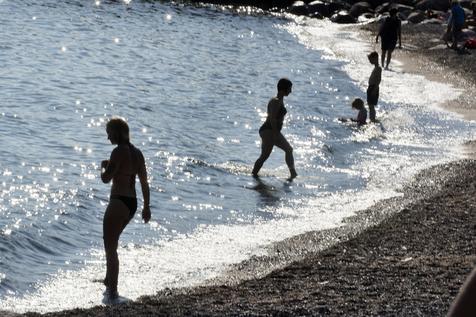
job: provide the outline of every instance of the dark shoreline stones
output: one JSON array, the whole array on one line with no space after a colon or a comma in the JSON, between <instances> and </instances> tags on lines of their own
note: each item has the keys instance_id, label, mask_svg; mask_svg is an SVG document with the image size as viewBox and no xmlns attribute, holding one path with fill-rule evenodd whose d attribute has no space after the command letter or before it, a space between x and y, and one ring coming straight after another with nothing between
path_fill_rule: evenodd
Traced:
<instances>
[{"instance_id":1,"label":"dark shoreline stones","mask_svg":"<svg viewBox=\"0 0 476 317\"><path fill-rule=\"evenodd\" d=\"M449 10L449 0L397 0L393 1L383 0L301 0L263 0L259 1L245 0L207 0L203 1L193 0L185 0L186 2L195 3L205 3L217 5L237 6L250 6L273 12L285 12L300 16L305 16L318 19L327 18L336 23L355 23L362 20L367 20L373 18L379 19L382 15L387 14L390 8L394 7L398 9L400 19L404 21L408 19L410 23L416 24L432 18L427 14L427 10L436 11L440 16ZM471 0L462 0L461 5L467 9L471 7ZM435 23L443 23L445 19L443 17L432 22Z\"/></svg>"}]
</instances>

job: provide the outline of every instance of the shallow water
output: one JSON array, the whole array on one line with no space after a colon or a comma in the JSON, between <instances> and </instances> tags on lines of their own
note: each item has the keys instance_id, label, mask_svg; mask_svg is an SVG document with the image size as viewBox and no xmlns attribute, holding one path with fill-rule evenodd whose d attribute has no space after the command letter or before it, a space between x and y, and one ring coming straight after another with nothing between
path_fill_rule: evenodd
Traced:
<instances>
[{"instance_id":1,"label":"shallow water","mask_svg":"<svg viewBox=\"0 0 476 317\"><path fill-rule=\"evenodd\" d=\"M379 115L382 123L360 129L337 122L336 117L355 116L349 105L353 97L363 97L367 78L372 70L365 59L366 47L351 33L322 21L295 20L269 16L236 14L220 8L202 8L153 2L35 1L0 1L1 20L5 30L0 36L1 77L0 130L2 141L0 156L0 309L47 311L100 304L101 286L90 281L104 275L104 258L102 252L102 219L110 188L99 180L99 164L112 150L104 130L106 120L113 115L125 117L131 126L132 142L144 152L150 177L153 220L144 226L138 213L121 238L119 292L131 299L167 287L192 285L220 274L226 266L263 252L262 246L306 231L338 226L342 218L381 199L399 194L397 189L417 171L430 165L462 157L456 146L473 137L474 123L466 122L456 116L438 109L436 104L459 94L454 88L395 70L384 74ZM265 115L268 99L275 94L276 80L284 76L294 81L293 92L286 100L288 112L283 132L294 147L298 179L289 184L283 153L276 149L262 170L263 184L248 176L259 153L259 137L257 131Z\"/></svg>"}]
</instances>

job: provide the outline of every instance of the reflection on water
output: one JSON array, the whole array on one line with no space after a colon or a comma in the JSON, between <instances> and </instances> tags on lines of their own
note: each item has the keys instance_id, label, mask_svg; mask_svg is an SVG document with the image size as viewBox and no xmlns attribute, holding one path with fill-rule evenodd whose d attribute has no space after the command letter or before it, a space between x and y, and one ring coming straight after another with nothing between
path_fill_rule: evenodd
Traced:
<instances>
[{"instance_id":1,"label":"reflection on water","mask_svg":"<svg viewBox=\"0 0 476 317\"><path fill-rule=\"evenodd\" d=\"M137 216L121 237L124 278L140 279L136 261L141 258L156 274L149 284L141 281L141 288L130 285L130 298L169 285L178 286L217 274L216 267L242 260L253 253L256 247L301 231L332 226L346 213L391 194L386 178L394 179L395 187L416 170L432 162L456 156L447 147L469 133L471 126L451 116L411 104L380 103L381 125L358 129L343 125L334 118L350 115L349 100L364 93L342 70L345 64L335 59L323 58L322 53L301 44L306 27L280 18L234 14L224 10L142 1L0 1L4 31L0 36L1 77L0 132L2 139L0 160L0 297L21 296L44 286L43 292L60 295L69 287L91 287L88 279L102 275L102 219L110 188L99 181L99 164L111 151L104 128L108 118L115 115L127 118L131 128L132 141L145 154L151 185L152 221L145 227ZM293 79L293 92L287 100L288 114L283 131L293 146L299 176L293 183L285 182L288 173L282 150L276 149L264 166L261 180L249 177L252 165L259 154L259 137L257 131L266 114L266 103L275 93L277 79L285 76ZM193 264L180 254L189 251L198 256ZM12 300L3 303L9 309L22 302ZM61 284L62 277L70 277L72 284ZM323 33L321 43L331 43Z\"/></svg>"}]
</instances>

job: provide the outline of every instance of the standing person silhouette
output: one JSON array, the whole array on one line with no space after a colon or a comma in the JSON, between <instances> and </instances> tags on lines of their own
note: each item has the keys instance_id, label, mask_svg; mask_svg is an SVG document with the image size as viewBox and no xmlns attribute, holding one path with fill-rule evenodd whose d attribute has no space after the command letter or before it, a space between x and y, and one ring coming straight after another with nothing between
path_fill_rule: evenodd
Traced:
<instances>
[{"instance_id":1,"label":"standing person silhouette","mask_svg":"<svg viewBox=\"0 0 476 317\"><path fill-rule=\"evenodd\" d=\"M274 146L277 146L285 152L285 160L290 172L290 180L294 179L297 175L294 165L293 149L281 132L285 115L286 115L287 111L284 105L284 97L289 95L292 90L292 82L286 78L282 78L278 81L277 88L277 96L272 98L269 102L267 108L267 118L263 125L260 127L259 132L262 142L261 147L261 154L255 163L252 173L253 177L258 177L258 174L261 168L270 155Z\"/></svg>"},{"instance_id":2,"label":"standing person silhouette","mask_svg":"<svg viewBox=\"0 0 476 317\"><path fill-rule=\"evenodd\" d=\"M382 69L379 65L379 58L378 53L374 51L368 55L368 59L371 64L374 65L374 69L373 69L368 81L367 98L367 102L369 109L369 117L372 122L376 122L376 115L375 106L377 105L379 97L379 86L381 81L381 77Z\"/></svg>"},{"instance_id":3,"label":"standing person silhouette","mask_svg":"<svg viewBox=\"0 0 476 317\"><path fill-rule=\"evenodd\" d=\"M458 50L458 41L461 37L462 33L462 29L464 28L465 22L465 12L462 6L460 5L459 0L451 0L451 15L450 19L448 23L448 27L447 31L450 32L451 36L452 43L451 48Z\"/></svg>"},{"instance_id":4,"label":"standing person silhouette","mask_svg":"<svg viewBox=\"0 0 476 317\"><path fill-rule=\"evenodd\" d=\"M126 122L119 118L113 118L106 124L106 131L111 144L117 145L111 153L109 160L103 160L101 163L101 180L105 183L109 183L112 179L112 184L109 203L104 214L103 225L103 235L106 256L107 268L106 277L104 281L106 288L105 296L112 301L116 300L119 296L117 290L119 267L119 261L117 251L119 237L126 226L133 217L137 208L137 202L135 186L136 175L139 176L144 202L142 213L143 220L147 223L151 219L151 214L149 206L150 196L147 174L144 157L140 150L133 146L129 140L129 128Z\"/></svg>"},{"instance_id":5,"label":"standing person silhouette","mask_svg":"<svg viewBox=\"0 0 476 317\"><path fill-rule=\"evenodd\" d=\"M397 38L399 42L399 48L403 47L402 46L401 41L401 22L397 15L398 10L395 8L390 9L390 16L386 18L380 28L378 33L376 37L377 44L379 36L381 37L381 51L382 49L381 63L382 67L385 65L385 69L388 69L391 59L393 51L396 48ZM387 59L386 64L385 63L385 58Z\"/></svg>"}]
</instances>

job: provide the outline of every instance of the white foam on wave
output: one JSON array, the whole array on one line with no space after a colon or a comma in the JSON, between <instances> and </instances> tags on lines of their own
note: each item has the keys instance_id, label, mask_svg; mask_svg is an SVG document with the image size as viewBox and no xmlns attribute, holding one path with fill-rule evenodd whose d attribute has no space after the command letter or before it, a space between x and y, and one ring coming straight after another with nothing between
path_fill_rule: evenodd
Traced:
<instances>
[{"instance_id":1,"label":"white foam on wave","mask_svg":"<svg viewBox=\"0 0 476 317\"><path fill-rule=\"evenodd\" d=\"M152 295L165 288L193 286L224 273L229 265L242 262L254 255L263 255L266 246L273 242L314 230L322 230L339 226L343 218L372 205L374 194L365 194L354 192L331 195L324 197L305 207L296 209L286 208L276 210L291 217L248 225L239 225L235 226L221 225L198 228L194 233L169 241L165 241L157 245L127 246L119 249L120 265L119 291L121 295L133 300L143 295ZM8 310L21 313L29 311L46 312L77 308L86 308L102 304L104 286L99 283L92 283L93 279L100 279L104 276L105 262L102 250L97 250L91 256L89 263L82 270L61 272L39 287L36 292L20 297L5 297L0 304L0 310ZM381 198L394 196L395 192L380 193Z\"/></svg>"}]
</instances>

